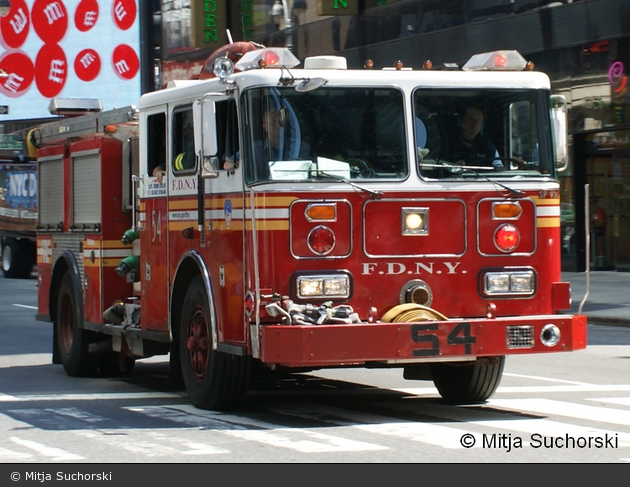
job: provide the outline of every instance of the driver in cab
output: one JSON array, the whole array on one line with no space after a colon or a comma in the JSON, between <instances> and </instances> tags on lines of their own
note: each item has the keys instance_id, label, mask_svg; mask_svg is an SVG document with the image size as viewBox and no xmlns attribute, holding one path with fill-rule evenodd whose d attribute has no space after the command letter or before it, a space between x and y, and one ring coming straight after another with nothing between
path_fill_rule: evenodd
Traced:
<instances>
[{"instance_id":1,"label":"driver in cab","mask_svg":"<svg viewBox=\"0 0 630 487\"><path fill-rule=\"evenodd\" d=\"M461 118L459 129L456 136L453 139L449 147L448 154L444 159L454 164L460 165L477 166L488 166L500 171L505 169L498 152L494 144L482 131L486 115L486 111L484 107L472 104L467 106Z\"/></svg>"}]
</instances>

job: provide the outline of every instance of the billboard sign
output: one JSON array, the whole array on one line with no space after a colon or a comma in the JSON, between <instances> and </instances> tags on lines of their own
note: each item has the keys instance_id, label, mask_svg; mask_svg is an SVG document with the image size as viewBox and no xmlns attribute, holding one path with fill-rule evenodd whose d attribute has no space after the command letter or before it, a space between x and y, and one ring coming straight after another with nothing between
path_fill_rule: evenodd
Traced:
<instances>
[{"instance_id":1,"label":"billboard sign","mask_svg":"<svg viewBox=\"0 0 630 487\"><path fill-rule=\"evenodd\" d=\"M0 121L33 119L49 117L48 107L52 98L100 98L104 110L135 104L141 94L140 73L140 44L138 0L11 0L11 8L0 20L0 106L6 106L7 110L0 114Z\"/></svg>"}]
</instances>

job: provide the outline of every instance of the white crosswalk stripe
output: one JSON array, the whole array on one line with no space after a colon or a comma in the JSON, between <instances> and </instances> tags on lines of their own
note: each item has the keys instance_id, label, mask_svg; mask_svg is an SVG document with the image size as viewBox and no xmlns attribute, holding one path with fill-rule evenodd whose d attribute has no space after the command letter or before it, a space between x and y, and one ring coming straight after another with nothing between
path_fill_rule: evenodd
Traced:
<instances>
[{"instance_id":1,"label":"white crosswalk stripe","mask_svg":"<svg viewBox=\"0 0 630 487\"><path fill-rule=\"evenodd\" d=\"M11 450L6 448L0 447L0 462L28 461L33 460L33 455L28 453L20 452Z\"/></svg>"},{"instance_id":2,"label":"white crosswalk stripe","mask_svg":"<svg viewBox=\"0 0 630 487\"><path fill-rule=\"evenodd\" d=\"M229 436L250 441L255 441L282 448L286 448L305 453L345 451L362 451L387 449L387 447L364 442L345 439L341 437L312 431L283 427L275 424L234 415L209 411L203 411L187 405L166 408L160 407L130 408L130 410L188 425L197 427L201 426L213 429Z\"/></svg>"},{"instance_id":3,"label":"white crosswalk stripe","mask_svg":"<svg viewBox=\"0 0 630 487\"><path fill-rule=\"evenodd\" d=\"M582 403L541 397L510 398L494 397L484 404L471 407L451 407L416 396L380 404L377 412L369 412L371 407L350 408L328 405L324 402L289 403L281 406L276 402L261 414L249 415L200 410L189 404L143 405L114 408L100 415L74 405L56 408L10 408L0 415L1 421L16 422L13 432L0 448L0 462L76 461L85 460L80 451L69 451L60 446L72 445L73 434L135 459L173 459L183 455L198 458L229 455L235 447L234 440L253 442L302 454L392 450L402 440L454 450L463 449L461 436L468 434L474 436L477 449L497 435L556 437L561 438L606 438L618 448L630 448L630 397L584 397ZM612 387L592 388L596 392L619 391L625 387ZM55 432L64 432L64 443L54 443ZM41 428L46 434L34 439L32 427ZM28 435L19 432L25 424L30 426Z\"/></svg>"},{"instance_id":4,"label":"white crosswalk stripe","mask_svg":"<svg viewBox=\"0 0 630 487\"><path fill-rule=\"evenodd\" d=\"M53 461L71 461L84 460L83 456L75 454L59 448L46 445L35 441L23 439L18 437L13 436L9 439L14 443L32 450L41 455Z\"/></svg>"},{"instance_id":5,"label":"white crosswalk stripe","mask_svg":"<svg viewBox=\"0 0 630 487\"><path fill-rule=\"evenodd\" d=\"M518 411L525 411L543 414L558 414L567 417L626 426L630 426L630 411L617 409L583 405L575 403L539 398L525 398L521 399L490 399L489 404L493 406Z\"/></svg>"}]
</instances>

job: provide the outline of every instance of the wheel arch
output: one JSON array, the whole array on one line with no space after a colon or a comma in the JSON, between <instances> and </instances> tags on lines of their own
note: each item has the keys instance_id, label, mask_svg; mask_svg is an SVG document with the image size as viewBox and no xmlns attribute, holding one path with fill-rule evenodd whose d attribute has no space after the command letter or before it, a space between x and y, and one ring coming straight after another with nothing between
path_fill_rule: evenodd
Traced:
<instances>
[{"instance_id":1,"label":"wheel arch","mask_svg":"<svg viewBox=\"0 0 630 487\"><path fill-rule=\"evenodd\" d=\"M171 340L174 344L178 341L179 333L179 328L181 320L183 303L189 284L194 277L198 275L202 276L208 299L211 324L212 342L213 349L217 348L217 339L218 333L216 316L213 297L211 280L207 266L200 254L195 251L190 251L183 255L176 269L172 287L171 300L171 307L170 328Z\"/></svg>"}]
</instances>

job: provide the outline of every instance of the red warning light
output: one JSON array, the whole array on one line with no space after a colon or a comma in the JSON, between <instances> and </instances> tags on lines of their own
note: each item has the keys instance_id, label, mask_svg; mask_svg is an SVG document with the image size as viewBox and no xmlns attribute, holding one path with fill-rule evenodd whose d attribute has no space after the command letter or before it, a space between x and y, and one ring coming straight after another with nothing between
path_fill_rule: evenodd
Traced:
<instances>
[{"instance_id":1,"label":"red warning light","mask_svg":"<svg viewBox=\"0 0 630 487\"><path fill-rule=\"evenodd\" d=\"M502 69L500 68L505 68L507 64L507 57L501 54L496 54L494 58L494 64L495 68Z\"/></svg>"},{"instance_id":2,"label":"red warning light","mask_svg":"<svg viewBox=\"0 0 630 487\"><path fill-rule=\"evenodd\" d=\"M266 51L264 54L264 60L267 66L272 67L270 66L275 66L279 63L279 59L280 59L277 53L273 51Z\"/></svg>"}]
</instances>

